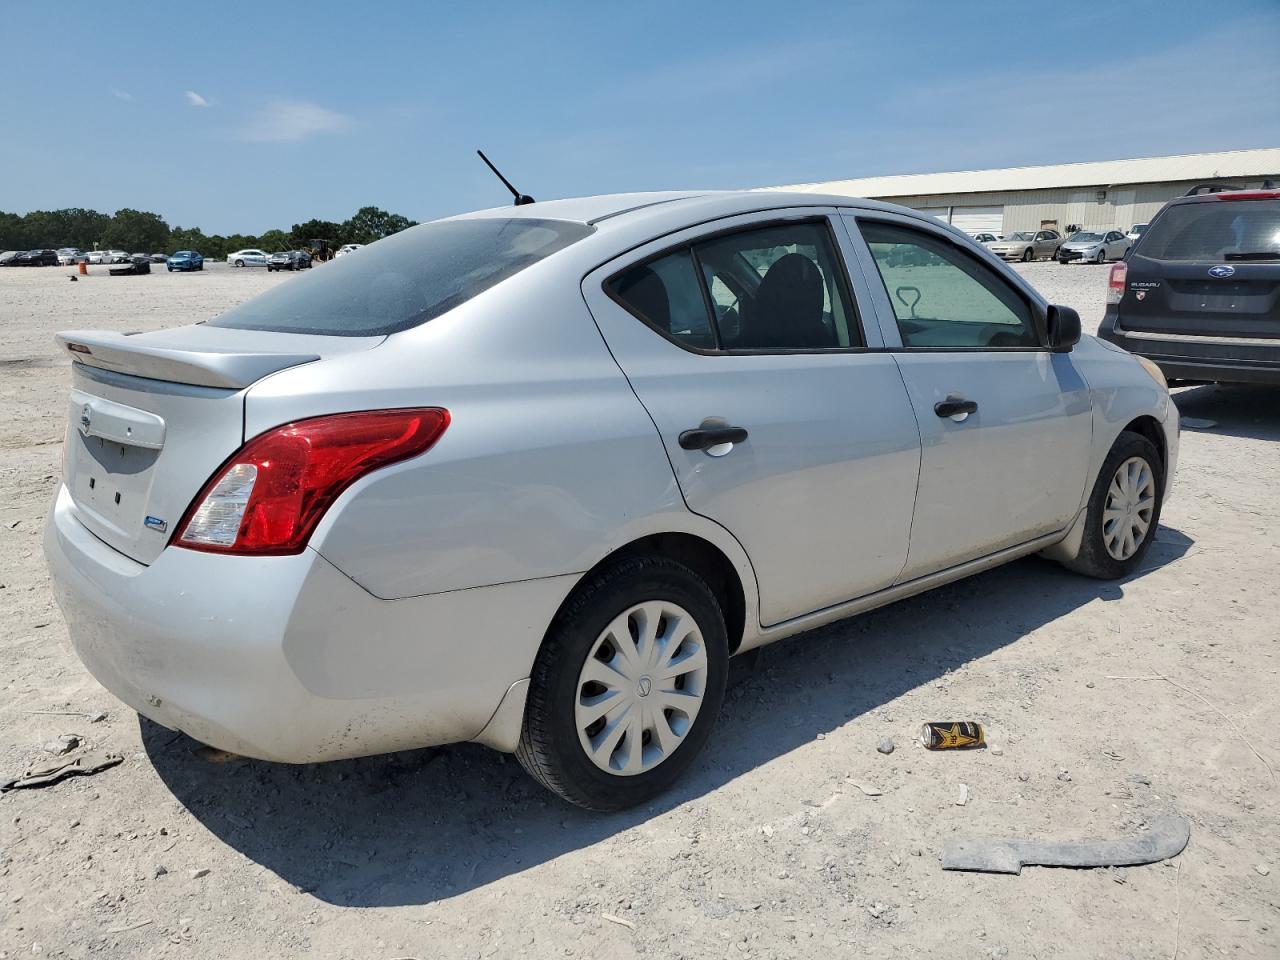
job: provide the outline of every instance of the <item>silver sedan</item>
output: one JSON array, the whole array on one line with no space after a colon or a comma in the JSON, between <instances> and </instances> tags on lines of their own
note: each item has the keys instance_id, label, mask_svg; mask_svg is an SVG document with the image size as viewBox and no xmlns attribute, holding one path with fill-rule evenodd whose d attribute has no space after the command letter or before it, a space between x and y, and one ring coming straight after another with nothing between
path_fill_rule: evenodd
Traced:
<instances>
[{"instance_id":1,"label":"silver sedan","mask_svg":"<svg viewBox=\"0 0 1280 960\"><path fill-rule=\"evenodd\" d=\"M46 526L45 551L73 645L89 671L138 713L228 751L269 760L311 762L469 740L514 753L532 776L570 802L605 811L645 802L673 783L705 744L720 708L731 656L1036 552L1099 579L1134 575L1154 535L1178 456L1177 412L1156 367L1081 333L1076 312L1053 304L961 232L906 208L809 193L630 194L527 204L427 223L377 242L377 256L344 257L202 323L147 334L71 331L58 336L73 365L64 473Z\"/></svg>"},{"instance_id":2,"label":"silver sedan","mask_svg":"<svg viewBox=\"0 0 1280 960\"><path fill-rule=\"evenodd\" d=\"M1125 234L1117 230L1108 231L1081 231L1074 234L1059 248L1057 257L1063 264L1075 261L1082 261L1100 264L1112 260L1122 259L1133 243Z\"/></svg>"},{"instance_id":3,"label":"silver sedan","mask_svg":"<svg viewBox=\"0 0 1280 960\"><path fill-rule=\"evenodd\" d=\"M1038 259L1055 257L1062 242L1061 236L1055 230L1041 230L1039 231L1019 231L1008 234L1001 240L987 244L987 248L1003 259L1027 262Z\"/></svg>"}]
</instances>

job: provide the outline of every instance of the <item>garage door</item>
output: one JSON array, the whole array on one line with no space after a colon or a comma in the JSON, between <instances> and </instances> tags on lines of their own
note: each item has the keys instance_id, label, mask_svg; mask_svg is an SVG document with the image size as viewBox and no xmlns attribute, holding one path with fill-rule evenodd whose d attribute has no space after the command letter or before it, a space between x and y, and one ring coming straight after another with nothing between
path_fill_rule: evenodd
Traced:
<instances>
[{"instance_id":1,"label":"garage door","mask_svg":"<svg viewBox=\"0 0 1280 960\"><path fill-rule=\"evenodd\" d=\"M936 207L914 208L920 213L937 218L947 223L950 215L951 208L944 206L942 207Z\"/></svg>"},{"instance_id":2,"label":"garage door","mask_svg":"<svg viewBox=\"0 0 1280 960\"><path fill-rule=\"evenodd\" d=\"M988 232L999 235L1003 233L1003 206L957 206L952 208L951 221L952 225L969 234Z\"/></svg>"}]
</instances>

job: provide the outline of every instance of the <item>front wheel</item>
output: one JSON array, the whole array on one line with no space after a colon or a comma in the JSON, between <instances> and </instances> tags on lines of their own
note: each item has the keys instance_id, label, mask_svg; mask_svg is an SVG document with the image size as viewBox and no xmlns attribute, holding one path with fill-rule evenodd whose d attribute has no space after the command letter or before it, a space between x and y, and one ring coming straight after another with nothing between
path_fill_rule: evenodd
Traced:
<instances>
[{"instance_id":1,"label":"front wheel","mask_svg":"<svg viewBox=\"0 0 1280 960\"><path fill-rule=\"evenodd\" d=\"M667 558L642 556L620 560L585 580L556 617L534 663L517 759L532 777L569 802L597 811L615 811L641 804L667 789L689 766L706 741L721 707L727 674L728 645L723 615L712 591L694 570Z\"/></svg>"},{"instance_id":2,"label":"front wheel","mask_svg":"<svg viewBox=\"0 0 1280 960\"><path fill-rule=\"evenodd\" d=\"M1165 482L1163 464L1156 446L1143 435L1125 431L1117 439L1102 466L1089 499L1083 537L1079 553L1064 565L1076 572L1100 579L1117 579L1129 575L1137 568L1154 538L1159 520Z\"/></svg>"},{"instance_id":3,"label":"front wheel","mask_svg":"<svg viewBox=\"0 0 1280 960\"><path fill-rule=\"evenodd\" d=\"M1026 248L1023 253L1021 259L1023 263L1029 262L1034 259L1034 254L1032 248Z\"/></svg>"},{"instance_id":4,"label":"front wheel","mask_svg":"<svg viewBox=\"0 0 1280 960\"><path fill-rule=\"evenodd\" d=\"M1100 249L1096 255L1094 261L1095 263L1100 265L1104 263L1106 259L1104 250Z\"/></svg>"}]
</instances>

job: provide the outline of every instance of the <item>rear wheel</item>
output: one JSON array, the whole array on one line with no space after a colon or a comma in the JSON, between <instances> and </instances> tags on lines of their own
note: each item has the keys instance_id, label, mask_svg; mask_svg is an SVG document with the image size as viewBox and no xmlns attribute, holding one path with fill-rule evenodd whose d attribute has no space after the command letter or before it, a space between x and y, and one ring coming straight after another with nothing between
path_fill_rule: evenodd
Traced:
<instances>
[{"instance_id":1,"label":"rear wheel","mask_svg":"<svg viewBox=\"0 0 1280 960\"><path fill-rule=\"evenodd\" d=\"M555 619L534 664L517 758L534 779L569 802L594 810L613 811L641 804L665 790L687 769L707 739L721 706L727 673L728 647L723 615L709 587L692 569L663 557L633 557L604 568L581 585Z\"/></svg>"},{"instance_id":2,"label":"rear wheel","mask_svg":"<svg viewBox=\"0 0 1280 960\"><path fill-rule=\"evenodd\" d=\"M1154 538L1159 520L1165 480L1162 461L1154 444L1144 436L1126 431L1117 439L1100 471L1089 500L1082 543L1077 557L1064 563L1068 568L1082 574L1101 579L1115 579L1129 575L1137 568Z\"/></svg>"}]
</instances>

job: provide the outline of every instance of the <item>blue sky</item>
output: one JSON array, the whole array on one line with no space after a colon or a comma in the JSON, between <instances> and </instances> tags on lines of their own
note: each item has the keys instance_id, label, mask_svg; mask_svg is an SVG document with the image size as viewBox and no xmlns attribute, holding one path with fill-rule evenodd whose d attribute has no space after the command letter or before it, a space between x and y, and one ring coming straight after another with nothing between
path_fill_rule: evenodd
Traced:
<instances>
[{"instance_id":1,"label":"blue sky","mask_svg":"<svg viewBox=\"0 0 1280 960\"><path fill-rule=\"evenodd\" d=\"M341 220L368 203L423 220L504 202L506 195L472 153L480 145L524 191L541 198L630 190L739 187L885 174L1128 157L1280 145L1280 0L1234 0L1209 11L1203 3L906 2L809 4L796 2L483 4L381 3L177 3L7 4L0 30L6 92L0 104L0 211L85 206L109 212L127 206L159 212L171 224L250 234L313 217Z\"/></svg>"}]
</instances>

